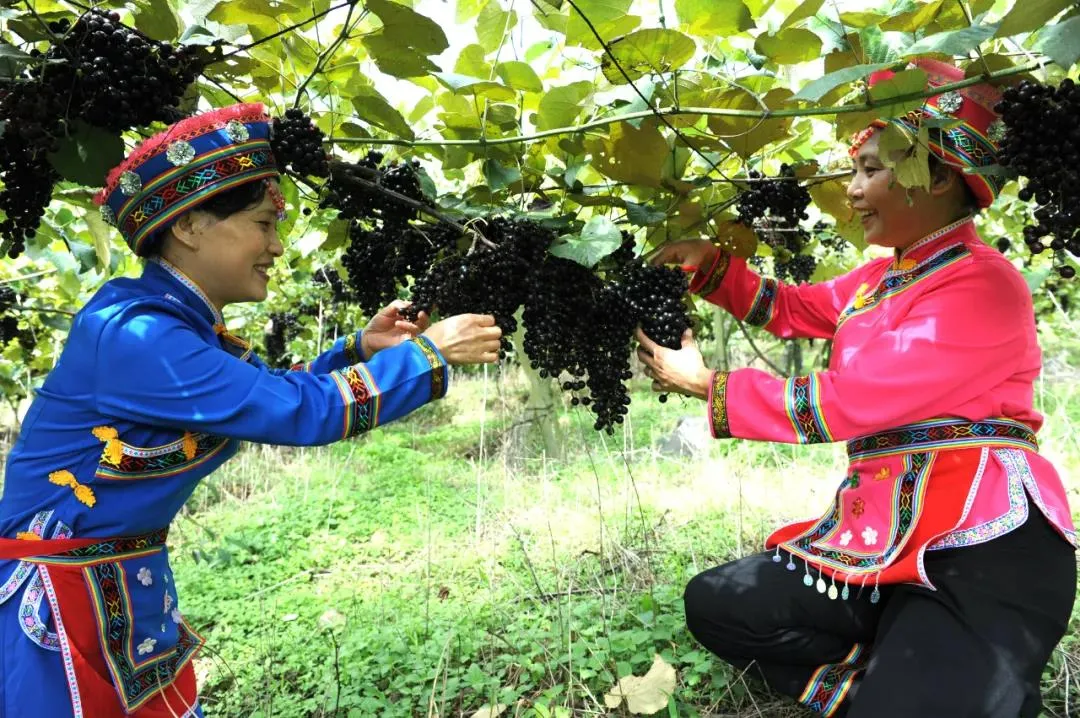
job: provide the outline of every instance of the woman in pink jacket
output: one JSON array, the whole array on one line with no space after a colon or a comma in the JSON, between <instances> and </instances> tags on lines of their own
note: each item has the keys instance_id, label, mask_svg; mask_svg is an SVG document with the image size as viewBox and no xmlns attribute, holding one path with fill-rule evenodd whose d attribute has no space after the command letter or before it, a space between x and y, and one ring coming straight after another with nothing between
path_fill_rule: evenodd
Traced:
<instances>
[{"instance_id":1,"label":"woman in pink jacket","mask_svg":"<svg viewBox=\"0 0 1080 718\"><path fill-rule=\"evenodd\" d=\"M792 287L761 276L708 242L681 242L665 248L655 260L699 266L690 289L746 321L780 337L830 338L834 345L829 369L784 380L755 369L709 371L689 336L680 351L664 350L642 334L639 354L658 391L679 391L706 400L713 436L791 443L846 442L850 464L827 511L819 518L782 527L769 537L765 552L706 571L691 580L684 595L688 628L706 648L741 670L754 662L769 685L823 715L856 718L1034 718L1041 711L1040 676L1068 623L1076 589L1075 535L1065 490L1053 466L1039 454L1036 434L1044 419L1033 407L1033 384L1042 366L1030 294L1021 273L977 235L971 216L992 203L1001 186L995 177L961 171L994 163L1003 128L993 109L1000 95L991 86L979 85L937 95L918 112L874 124L854 139L854 174L847 191L853 209L861 215L867 242L895 249L893 258L875 260L829 282ZM932 133L930 189L909 191L896 181L878 153L880 129L890 123L912 135L925 117L960 120ZM919 60L932 88L963 78L963 72L938 61Z\"/></svg>"}]
</instances>

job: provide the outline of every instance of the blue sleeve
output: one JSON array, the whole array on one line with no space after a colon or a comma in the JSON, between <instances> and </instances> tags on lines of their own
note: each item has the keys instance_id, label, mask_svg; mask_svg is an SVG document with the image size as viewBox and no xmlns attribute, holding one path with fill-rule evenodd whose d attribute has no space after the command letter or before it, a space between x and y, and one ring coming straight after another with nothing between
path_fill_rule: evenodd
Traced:
<instances>
[{"instance_id":1,"label":"blue sleeve","mask_svg":"<svg viewBox=\"0 0 1080 718\"><path fill-rule=\"evenodd\" d=\"M449 378L448 365L432 343L422 336L381 352L370 361L319 374L300 371L276 374L240 359L202 337L176 309L163 302L148 306L146 302L125 309L106 323L99 340L93 390L100 411L107 415L156 426L203 432L256 442L286 445L319 445L350 437L406 415L427 402L445 396Z\"/></svg>"},{"instance_id":2,"label":"blue sleeve","mask_svg":"<svg viewBox=\"0 0 1080 718\"><path fill-rule=\"evenodd\" d=\"M365 359L361 345L362 332L358 331L343 337L339 337L329 349L310 361L297 364L288 369L270 369L273 374L282 374L292 371L302 371L315 374L324 374L363 362Z\"/></svg>"}]
</instances>

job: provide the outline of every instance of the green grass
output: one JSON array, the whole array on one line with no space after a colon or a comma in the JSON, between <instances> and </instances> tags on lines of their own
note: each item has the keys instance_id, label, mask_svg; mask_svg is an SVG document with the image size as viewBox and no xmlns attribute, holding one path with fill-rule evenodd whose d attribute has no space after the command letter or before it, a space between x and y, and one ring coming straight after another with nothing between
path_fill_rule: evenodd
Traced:
<instances>
[{"instance_id":1,"label":"green grass","mask_svg":"<svg viewBox=\"0 0 1080 718\"><path fill-rule=\"evenodd\" d=\"M794 447L737 442L711 442L707 455L691 461L660 456L653 447L683 416L699 414L702 405L676 399L662 406L637 386L628 430L611 438L593 433L588 416L578 410L558 416L568 448L564 462L545 460L535 433L520 423L524 384L515 376L503 380L461 379L448 400L357 440L318 450L249 449L199 489L170 536L183 611L210 641L197 666L208 716L470 716L483 705L508 705L505 716L606 715L603 696L626 673L644 674L657 653L678 670L678 685L666 715L803 715L797 708L744 682L696 645L683 626L681 593L686 580L699 571L756 549L779 521L823 512L845 467L842 446ZM1043 447L1076 491L1080 457L1074 427L1080 425L1079 390L1056 383L1043 386L1038 397L1048 418ZM1080 647L1072 631L1047 672L1047 716L1064 715L1065 698L1080 706Z\"/></svg>"}]
</instances>

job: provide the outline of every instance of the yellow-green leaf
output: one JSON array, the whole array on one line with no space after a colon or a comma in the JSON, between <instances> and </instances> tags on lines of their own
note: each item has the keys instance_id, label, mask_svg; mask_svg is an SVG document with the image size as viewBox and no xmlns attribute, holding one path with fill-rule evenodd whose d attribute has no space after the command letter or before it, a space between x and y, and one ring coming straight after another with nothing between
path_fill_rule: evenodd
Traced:
<instances>
[{"instance_id":1,"label":"yellow-green leaf","mask_svg":"<svg viewBox=\"0 0 1080 718\"><path fill-rule=\"evenodd\" d=\"M145 0L139 3L140 8L135 17L135 27L154 39L164 41L170 41L176 39L180 33L178 21L174 12L166 0Z\"/></svg>"},{"instance_id":2,"label":"yellow-green leaf","mask_svg":"<svg viewBox=\"0 0 1080 718\"><path fill-rule=\"evenodd\" d=\"M1075 5L1075 0L1018 0L1011 10L1002 20L995 34L996 37L1007 37L1026 32L1030 32L1043 27L1054 17L1064 10Z\"/></svg>"},{"instance_id":3,"label":"yellow-green leaf","mask_svg":"<svg viewBox=\"0 0 1080 718\"><path fill-rule=\"evenodd\" d=\"M626 34L637 28L641 21L640 17L628 14L631 0L575 0L574 6L570 7L566 31L566 45L580 46L598 51L601 47L594 34L582 17L586 16L606 43L618 37Z\"/></svg>"},{"instance_id":4,"label":"yellow-green leaf","mask_svg":"<svg viewBox=\"0 0 1080 718\"><path fill-rule=\"evenodd\" d=\"M680 68L693 56L696 49L696 43L683 33L674 30L655 28L638 30L615 40L609 46L610 54L605 53L601 61L601 68L606 78L614 84L623 84L634 81L650 73L664 73ZM625 78L619 67L627 74Z\"/></svg>"},{"instance_id":5,"label":"yellow-green leaf","mask_svg":"<svg viewBox=\"0 0 1080 718\"><path fill-rule=\"evenodd\" d=\"M809 30L801 28L787 28L776 34L764 34L759 36L755 42L755 51L780 64L795 64L820 58L822 46L822 41L816 34Z\"/></svg>"},{"instance_id":6,"label":"yellow-green leaf","mask_svg":"<svg viewBox=\"0 0 1080 718\"><path fill-rule=\"evenodd\" d=\"M861 11L855 12L844 12L839 15L841 21L846 27L853 28L858 28L875 27L885 19L885 16L874 12Z\"/></svg>"},{"instance_id":7,"label":"yellow-green leaf","mask_svg":"<svg viewBox=\"0 0 1080 718\"><path fill-rule=\"evenodd\" d=\"M808 190L815 205L822 212L831 215L836 221L836 229L838 233L861 249L865 247L865 243L861 226L847 196L847 183L839 178L820 183L809 184Z\"/></svg>"},{"instance_id":8,"label":"yellow-green leaf","mask_svg":"<svg viewBox=\"0 0 1080 718\"><path fill-rule=\"evenodd\" d=\"M513 90L500 83L484 79L449 73L431 73L439 82L456 94L470 95L487 97L494 100L513 100L515 96Z\"/></svg>"},{"instance_id":9,"label":"yellow-green leaf","mask_svg":"<svg viewBox=\"0 0 1080 718\"><path fill-rule=\"evenodd\" d=\"M400 78L407 78L423 76L441 69L423 54L393 38L379 32L362 38L363 44L380 70L389 75Z\"/></svg>"},{"instance_id":10,"label":"yellow-green leaf","mask_svg":"<svg viewBox=\"0 0 1080 718\"><path fill-rule=\"evenodd\" d=\"M709 130L721 138L725 144L742 157L747 158L766 145L784 137L791 128L792 118L776 118L763 121L757 118L745 118L718 116L711 116L708 121ZM715 105L719 108L762 111L761 105L745 90L735 89L721 95ZM766 108L777 109L793 97L791 91L785 88L777 88L767 93L762 99Z\"/></svg>"},{"instance_id":11,"label":"yellow-green leaf","mask_svg":"<svg viewBox=\"0 0 1080 718\"><path fill-rule=\"evenodd\" d=\"M657 187L661 185L662 169L670 154L670 149L664 137L652 123L643 123L640 128L635 128L628 123L622 122L612 126L608 137L598 136L587 139L584 145L592 155L592 166L598 171L615 181L635 185Z\"/></svg>"},{"instance_id":12,"label":"yellow-green leaf","mask_svg":"<svg viewBox=\"0 0 1080 718\"><path fill-rule=\"evenodd\" d=\"M530 65L524 62L516 61L506 61L498 64L495 69L498 76L505 84L517 90L527 92L542 92L543 84Z\"/></svg>"},{"instance_id":13,"label":"yellow-green leaf","mask_svg":"<svg viewBox=\"0 0 1080 718\"><path fill-rule=\"evenodd\" d=\"M832 89L842 84L865 78L874 72L890 67L890 63L880 63L845 67L829 73L808 83L795 95L794 99L816 102Z\"/></svg>"},{"instance_id":14,"label":"yellow-green leaf","mask_svg":"<svg viewBox=\"0 0 1080 718\"><path fill-rule=\"evenodd\" d=\"M479 43L488 53L496 51L503 42L505 37L516 27L518 19L516 12L512 10L504 11L501 6L499 0L490 0L480 13L476 23L476 31Z\"/></svg>"},{"instance_id":15,"label":"yellow-green leaf","mask_svg":"<svg viewBox=\"0 0 1080 718\"><path fill-rule=\"evenodd\" d=\"M876 84L869 90L871 101L875 103L878 115L883 118L897 117L903 115L912 110L920 108L924 103L924 99L915 99L892 103L886 102L893 98L923 92L927 86L927 75L925 71L918 69L899 71L894 77Z\"/></svg>"},{"instance_id":16,"label":"yellow-green leaf","mask_svg":"<svg viewBox=\"0 0 1080 718\"><path fill-rule=\"evenodd\" d=\"M907 48L903 53L904 57L922 54L937 53L955 55L967 55L972 49L976 48L983 42L993 36L996 29L996 25L975 25L970 27L939 33L926 37Z\"/></svg>"},{"instance_id":17,"label":"yellow-green leaf","mask_svg":"<svg viewBox=\"0 0 1080 718\"><path fill-rule=\"evenodd\" d=\"M934 2L926 3L914 10L891 17L881 23L880 28L885 31L913 32L926 26L938 16L947 0L934 0Z\"/></svg>"},{"instance_id":18,"label":"yellow-green leaf","mask_svg":"<svg viewBox=\"0 0 1080 718\"><path fill-rule=\"evenodd\" d=\"M551 88L543 96L540 102L535 122L537 129L544 130L564 127L572 125L574 121L583 111L586 100L594 94L594 84L586 81L580 81L568 85Z\"/></svg>"},{"instance_id":19,"label":"yellow-green leaf","mask_svg":"<svg viewBox=\"0 0 1080 718\"><path fill-rule=\"evenodd\" d=\"M94 247L99 266L107 270L111 265L111 246L112 228L103 220L97 211L87 211L84 218L94 242Z\"/></svg>"},{"instance_id":20,"label":"yellow-green leaf","mask_svg":"<svg viewBox=\"0 0 1080 718\"><path fill-rule=\"evenodd\" d=\"M786 28L791 27L804 20L814 16L820 10L824 3L824 0L805 0L785 19L780 28L781 30Z\"/></svg>"},{"instance_id":21,"label":"yellow-green leaf","mask_svg":"<svg viewBox=\"0 0 1080 718\"><path fill-rule=\"evenodd\" d=\"M735 35L755 27L753 16L743 0L675 0L675 9L680 21L680 26L692 35L707 37Z\"/></svg>"},{"instance_id":22,"label":"yellow-green leaf","mask_svg":"<svg viewBox=\"0 0 1080 718\"><path fill-rule=\"evenodd\" d=\"M425 55L433 55L441 53L450 46L440 25L431 19L405 6L391 0L365 0L366 9L378 16L383 26L379 33L386 37L392 39Z\"/></svg>"},{"instance_id":23,"label":"yellow-green leaf","mask_svg":"<svg viewBox=\"0 0 1080 718\"><path fill-rule=\"evenodd\" d=\"M280 27L279 16L298 10L296 6L282 0L229 0L231 1L219 3L206 17L210 20L227 25L246 25L257 29L264 34L270 34Z\"/></svg>"},{"instance_id":24,"label":"yellow-green leaf","mask_svg":"<svg viewBox=\"0 0 1080 718\"><path fill-rule=\"evenodd\" d=\"M929 189L930 183L929 156L929 128L924 124L920 126L917 137L911 135L894 124L888 124L879 134L878 155L884 165L892 170L897 181L904 187L913 188Z\"/></svg>"},{"instance_id":25,"label":"yellow-green leaf","mask_svg":"<svg viewBox=\"0 0 1080 718\"><path fill-rule=\"evenodd\" d=\"M480 78L487 78L491 77L492 67L485 59L487 52L480 44L470 44L462 49L454 66L454 73Z\"/></svg>"},{"instance_id":26,"label":"yellow-green leaf","mask_svg":"<svg viewBox=\"0 0 1080 718\"><path fill-rule=\"evenodd\" d=\"M489 0L457 0L455 16L455 20L458 25L463 25L473 18L477 16Z\"/></svg>"},{"instance_id":27,"label":"yellow-green leaf","mask_svg":"<svg viewBox=\"0 0 1080 718\"><path fill-rule=\"evenodd\" d=\"M674 693L676 682L676 673L674 668L663 660L660 656L656 655L652 666L646 675L642 677L631 675L622 677L613 689L604 696L605 705L609 708L617 708L625 699L627 708L631 713L651 715L668 706L670 696Z\"/></svg>"}]
</instances>

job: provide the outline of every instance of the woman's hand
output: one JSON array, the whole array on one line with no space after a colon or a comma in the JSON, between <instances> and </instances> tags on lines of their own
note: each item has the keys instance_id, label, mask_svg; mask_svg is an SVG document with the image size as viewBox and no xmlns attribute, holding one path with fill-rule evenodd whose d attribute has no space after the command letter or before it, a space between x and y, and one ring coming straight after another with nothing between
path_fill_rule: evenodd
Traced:
<instances>
[{"instance_id":1,"label":"woman's hand","mask_svg":"<svg viewBox=\"0 0 1080 718\"><path fill-rule=\"evenodd\" d=\"M706 273L713 265L717 255L721 250L708 240L702 239L698 240L682 240L662 246L649 260L653 265L677 264L686 271L691 272L701 271Z\"/></svg>"},{"instance_id":2,"label":"woman's hand","mask_svg":"<svg viewBox=\"0 0 1080 718\"><path fill-rule=\"evenodd\" d=\"M362 351L368 360L379 351L391 347L416 336L428 328L431 322L425 313L420 313L415 323L407 320L403 312L412 304L403 300L396 300L375 315L364 329L361 339Z\"/></svg>"},{"instance_id":3,"label":"woman's hand","mask_svg":"<svg viewBox=\"0 0 1080 718\"><path fill-rule=\"evenodd\" d=\"M682 337L682 347L678 350L669 349L654 343L640 328L635 332L640 345L637 353L638 359L646 366L645 373L653 379L652 388L655 392L668 393L678 393L707 400L713 373L705 365L702 356L693 339L691 330L687 330Z\"/></svg>"},{"instance_id":4,"label":"woman's hand","mask_svg":"<svg viewBox=\"0 0 1080 718\"><path fill-rule=\"evenodd\" d=\"M494 317L490 315L462 314L439 321L423 333L432 341L449 364L454 365L465 364L494 363L498 361L502 331L495 323Z\"/></svg>"}]
</instances>

